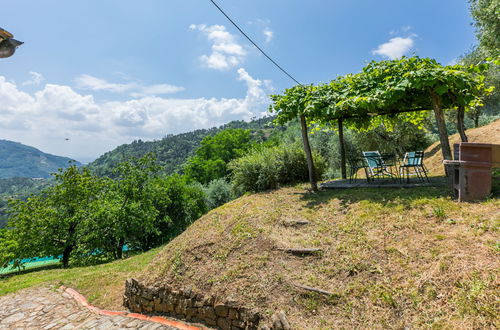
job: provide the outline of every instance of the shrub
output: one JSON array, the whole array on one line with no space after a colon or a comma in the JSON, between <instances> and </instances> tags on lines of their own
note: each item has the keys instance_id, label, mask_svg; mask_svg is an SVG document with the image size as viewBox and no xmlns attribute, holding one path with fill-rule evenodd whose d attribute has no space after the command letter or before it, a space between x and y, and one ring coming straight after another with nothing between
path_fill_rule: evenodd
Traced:
<instances>
[{"instance_id":1,"label":"shrub","mask_svg":"<svg viewBox=\"0 0 500 330\"><path fill-rule=\"evenodd\" d=\"M232 161L229 165L230 170L232 171L231 180L236 193L241 193L249 191L254 192L277 188L283 185L299 182L304 182L308 180L308 170L306 158L302 149L299 145L295 144L290 146L282 145L271 147L256 149L247 155ZM313 154L314 158L317 178L320 179L325 167L324 160L317 154Z\"/></svg>"},{"instance_id":2,"label":"shrub","mask_svg":"<svg viewBox=\"0 0 500 330\"><path fill-rule=\"evenodd\" d=\"M233 195L231 191L231 184L221 177L220 179L216 179L211 181L208 186L204 188L204 192L206 196L206 202L209 209L213 209L218 207L232 200L233 199Z\"/></svg>"}]
</instances>

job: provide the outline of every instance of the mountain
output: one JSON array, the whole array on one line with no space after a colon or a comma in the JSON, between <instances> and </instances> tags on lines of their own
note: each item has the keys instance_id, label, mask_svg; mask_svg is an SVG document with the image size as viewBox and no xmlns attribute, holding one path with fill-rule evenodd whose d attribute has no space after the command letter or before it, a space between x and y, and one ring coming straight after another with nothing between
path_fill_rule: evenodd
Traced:
<instances>
[{"instance_id":1,"label":"mountain","mask_svg":"<svg viewBox=\"0 0 500 330\"><path fill-rule=\"evenodd\" d=\"M68 167L69 161L73 161L77 165L81 165L80 163L72 160L70 158L57 156L45 153L35 148L16 142L5 140L0 140L0 178L24 177L35 178L49 178L51 173L56 172L60 168L64 168Z\"/></svg>"},{"instance_id":2,"label":"mountain","mask_svg":"<svg viewBox=\"0 0 500 330\"><path fill-rule=\"evenodd\" d=\"M152 141L148 141L136 140L129 144L124 144L104 154L87 166L97 175L112 176L113 170L117 164L127 159L140 157L148 153L153 153L156 155L160 165L164 167L166 173L173 173L179 171L184 163L194 152L204 138L210 135L213 135L222 130L228 128L239 129L250 129L256 133L253 135L265 134L264 130L268 130L271 123L274 117L265 117L248 122L242 121L233 121L227 124L221 126L208 129L200 129L185 133L175 135L171 134L160 140Z\"/></svg>"}]
</instances>

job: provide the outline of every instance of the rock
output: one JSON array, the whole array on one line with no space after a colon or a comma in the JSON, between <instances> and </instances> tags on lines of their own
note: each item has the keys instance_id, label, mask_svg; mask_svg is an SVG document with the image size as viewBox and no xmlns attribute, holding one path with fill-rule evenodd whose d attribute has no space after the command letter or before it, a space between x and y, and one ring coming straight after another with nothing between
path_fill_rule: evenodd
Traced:
<instances>
[{"instance_id":1,"label":"rock","mask_svg":"<svg viewBox=\"0 0 500 330\"><path fill-rule=\"evenodd\" d=\"M278 313L278 316L282 325L284 330L290 330L291 328L289 323L283 310Z\"/></svg>"},{"instance_id":2,"label":"rock","mask_svg":"<svg viewBox=\"0 0 500 330\"><path fill-rule=\"evenodd\" d=\"M215 326L217 325L217 323L216 319L204 319L206 324L208 325Z\"/></svg>"},{"instance_id":3,"label":"rock","mask_svg":"<svg viewBox=\"0 0 500 330\"><path fill-rule=\"evenodd\" d=\"M230 308L228 312L228 318L232 320L240 319L239 318L239 312L234 308Z\"/></svg>"},{"instance_id":4,"label":"rock","mask_svg":"<svg viewBox=\"0 0 500 330\"><path fill-rule=\"evenodd\" d=\"M283 326L278 315L274 314L271 316L272 326L273 330L284 330Z\"/></svg>"},{"instance_id":5,"label":"rock","mask_svg":"<svg viewBox=\"0 0 500 330\"><path fill-rule=\"evenodd\" d=\"M236 327L243 328L245 328L245 322L244 322L241 320L232 320L231 324Z\"/></svg>"},{"instance_id":6,"label":"rock","mask_svg":"<svg viewBox=\"0 0 500 330\"><path fill-rule=\"evenodd\" d=\"M218 318L217 322L217 326L221 328L223 330L230 330L231 326L231 322L225 318Z\"/></svg>"},{"instance_id":7,"label":"rock","mask_svg":"<svg viewBox=\"0 0 500 330\"><path fill-rule=\"evenodd\" d=\"M153 296L151 291L147 288L144 288L142 291L142 295L141 295L144 299L152 301L153 300Z\"/></svg>"},{"instance_id":8,"label":"rock","mask_svg":"<svg viewBox=\"0 0 500 330\"><path fill-rule=\"evenodd\" d=\"M214 306L214 309L217 316L222 317L227 317L228 315L228 307L222 304L218 304Z\"/></svg>"},{"instance_id":9,"label":"rock","mask_svg":"<svg viewBox=\"0 0 500 330\"><path fill-rule=\"evenodd\" d=\"M18 312L18 313L11 315L3 319L0 323L3 324L9 324L22 320L25 316L25 314L21 312Z\"/></svg>"},{"instance_id":10,"label":"rock","mask_svg":"<svg viewBox=\"0 0 500 330\"><path fill-rule=\"evenodd\" d=\"M213 307L204 307L203 309L205 318L212 319L216 319L217 317L215 311Z\"/></svg>"},{"instance_id":11,"label":"rock","mask_svg":"<svg viewBox=\"0 0 500 330\"><path fill-rule=\"evenodd\" d=\"M207 306L213 306L215 302L215 297L211 296L210 297L206 297L204 300L204 305Z\"/></svg>"},{"instance_id":12,"label":"rock","mask_svg":"<svg viewBox=\"0 0 500 330\"><path fill-rule=\"evenodd\" d=\"M198 309L196 308L188 308L186 311L186 317L189 319L195 317L198 313Z\"/></svg>"}]
</instances>

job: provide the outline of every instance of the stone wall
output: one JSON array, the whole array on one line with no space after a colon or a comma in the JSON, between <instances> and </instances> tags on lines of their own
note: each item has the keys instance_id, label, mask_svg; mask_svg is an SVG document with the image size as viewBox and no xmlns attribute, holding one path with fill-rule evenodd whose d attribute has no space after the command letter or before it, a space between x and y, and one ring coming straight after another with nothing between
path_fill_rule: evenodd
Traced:
<instances>
[{"instance_id":1,"label":"stone wall","mask_svg":"<svg viewBox=\"0 0 500 330\"><path fill-rule=\"evenodd\" d=\"M270 327L266 325L266 321L262 315L240 305L236 302L230 299L222 301L213 296L207 297L201 294L193 292L190 288L182 289L175 289L167 285L159 285L152 287L148 287L143 285L134 279L128 279L125 285L124 306L133 312L144 313L152 313L163 314L196 323L202 323L212 327L216 327L224 330L257 329L290 329L283 312L273 315Z\"/></svg>"}]
</instances>

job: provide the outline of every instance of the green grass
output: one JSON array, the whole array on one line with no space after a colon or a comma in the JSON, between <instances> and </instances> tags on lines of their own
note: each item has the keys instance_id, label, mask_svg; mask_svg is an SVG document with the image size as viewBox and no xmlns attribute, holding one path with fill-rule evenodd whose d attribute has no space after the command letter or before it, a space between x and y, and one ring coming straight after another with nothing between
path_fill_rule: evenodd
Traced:
<instances>
[{"instance_id":1,"label":"green grass","mask_svg":"<svg viewBox=\"0 0 500 330\"><path fill-rule=\"evenodd\" d=\"M27 270L33 270L36 268L40 268L49 266L56 265L61 262L58 260L45 260L43 261L39 261L31 262L24 264L23 270L20 272L23 272ZM14 274L19 271L15 268L8 267L6 268L0 268L0 275Z\"/></svg>"},{"instance_id":2,"label":"green grass","mask_svg":"<svg viewBox=\"0 0 500 330\"><path fill-rule=\"evenodd\" d=\"M121 305L124 283L127 278L135 276L146 267L158 251L158 248L153 250L121 260L101 265L63 269L59 268L46 270L34 271L28 273L0 278L0 295L12 293L25 288L48 284L63 285L74 288L87 297L93 303L103 308L122 309Z\"/></svg>"}]
</instances>

